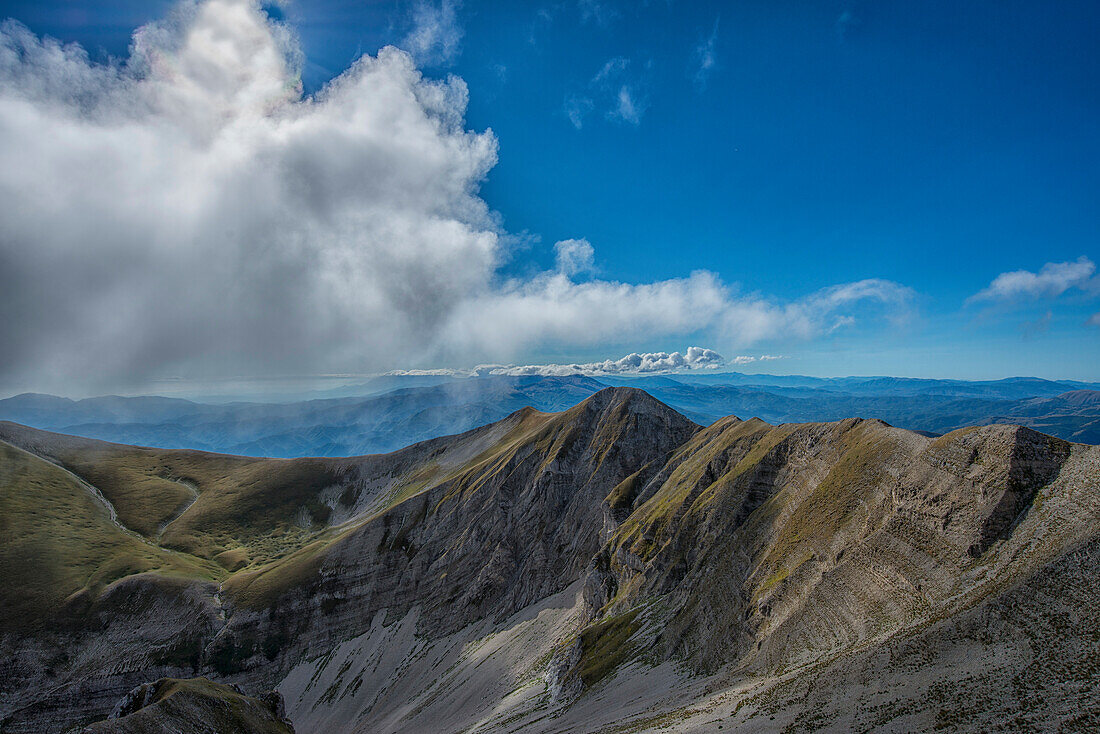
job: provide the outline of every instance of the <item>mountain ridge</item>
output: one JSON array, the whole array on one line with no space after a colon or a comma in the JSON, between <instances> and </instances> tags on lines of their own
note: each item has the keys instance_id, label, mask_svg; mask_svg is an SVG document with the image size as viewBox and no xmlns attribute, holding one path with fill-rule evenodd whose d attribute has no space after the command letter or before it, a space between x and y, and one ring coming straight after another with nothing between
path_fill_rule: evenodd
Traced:
<instances>
[{"instance_id":1,"label":"mountain ridge","mask_svg":"<svg viewBox=\"0 0 1100 734\"><path fill-rule=\"evenodd\" d=\"M69 622L50 631L4 630L0 641L11 662L0 670L9 694L0 699L5 731L50 730L109 709L115 699L146 680L204 675L260 691L279 686L297 730L415 730L442 720L455 732L489 716L497 730L537 723L548 709L579 730L598 730L605 715L644 720L649 706L632 704L626 688L645 679L674 698L717 675L736 682L717 689L731 696L745 684L783 691L779 674L905 636L938 617L964 614L1100 534L1099 450L1016 427L977 427L933 439L874 420L780 425L728 417L703 429L640 389L608 388L560 414L521 409L500 422L389 454L339 459L258 459L108 445L0 424L0 447L21 443L50 457L118 503L119 518L150 513L124 490L142 477L147 489L167 493L188 468L198 496L160 539L151 520L125 546L152 555L141 566L118 568L117 554L88 561L92 581L63 604L44 598L40 612L64 613ZM91 503L89 491L29 453L21 461L67 491L70 503ZM489 709L456 697L459 678L483 693ZM36 654L66 648L68 661L36 667ZM486 644L503 663L487 667L476 651ZM606 695L615 698L602 714L591 706Z\"/></svg>"}]
</instances>

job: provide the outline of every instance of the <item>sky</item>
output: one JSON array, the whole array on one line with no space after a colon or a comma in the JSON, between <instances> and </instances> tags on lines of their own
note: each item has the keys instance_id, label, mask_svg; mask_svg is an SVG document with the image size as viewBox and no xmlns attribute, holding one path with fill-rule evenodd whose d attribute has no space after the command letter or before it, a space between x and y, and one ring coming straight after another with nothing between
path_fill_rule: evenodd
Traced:
<instances>
[{"instance_id":1,"label":"sky","mask_svg":"<svg viewBox=\"0 0 1100 734\"><path fill-rule=\"evenodd\" d=\"M515 364L627 363L677 366L823 375L875 374L986 379L1020 375L1100 381L1100 49L1100 5L1086 2L571 2L315 2L0 1L0 100L0 381L0 392L136 390L165 379L201 380ZM725 357L695 364L686 357L692 347Z\"/></svg>"}]
</instances>

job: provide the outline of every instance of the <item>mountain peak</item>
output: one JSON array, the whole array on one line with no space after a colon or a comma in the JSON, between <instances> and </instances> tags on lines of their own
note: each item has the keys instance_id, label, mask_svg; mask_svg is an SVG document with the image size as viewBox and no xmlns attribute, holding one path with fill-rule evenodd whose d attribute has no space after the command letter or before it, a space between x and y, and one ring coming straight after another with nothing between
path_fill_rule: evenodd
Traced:
<instances>
[{"instance_id":1,"label":"mountain peak","mask_svg":"<svg viewBox=\"0 0 1100 734\"><path fill-rule=\"evenodd\" d=\"M583 401L578 407L583 406L587 409L603 410L614 407L620 406L632 412L669 411L680 415L677 411L651 395L643 389L632 387L614 386L602 389Z\"/></svg>"}]
</instances>

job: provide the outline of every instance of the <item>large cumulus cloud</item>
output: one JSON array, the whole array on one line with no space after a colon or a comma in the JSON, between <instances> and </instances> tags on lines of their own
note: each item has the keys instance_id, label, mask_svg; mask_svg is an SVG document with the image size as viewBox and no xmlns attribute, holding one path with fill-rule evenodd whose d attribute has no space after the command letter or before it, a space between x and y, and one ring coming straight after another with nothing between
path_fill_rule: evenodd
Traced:
<instances>
[{"instance_id":1,"label":"large cumulus cloud","mask_svg":"<svg viewBox=\"0 0 1100 734\"><path fill-rule=\"evenodd\" d=\"M293 38L248 1L211 0L182 6L169 21L139 30L126 66L92 66L80 48L39 41L18 25L7 24L0 39L0 229L4 264L2 370L86 371L91 376L197 367L218 370L296 370L419 348L461 300L486 288L500 254L499 234L476 187L497 159L495 136L463 131L466 86L458 78L439 83L423 79L407 55L392 48L362 59L313 99L301 97Z\"/></svg>"},{"instance_id":2,"label":"large cumulus cloud","mask_svg":"<svg viewBox=\"0 0 1100 734\"><path fill-rule=\"evenodd\" d=\"M430 80L421 75L409 54L392 47L362 58L317 95L303 96L299 80L300 54L291 30L270 20L253 0L204 0L184 3L167 20L137 30L128 61L105 65L91 63L82 49L38 38L14 22L0 31L0 388L99 383L132 384L156 375L249 375L378 370L435 363L516 360L533 348L553 344L565 347L709 331L731 346L782 336L810 336L828 329L844 306L863 299L901 305L909 291L886 281L863 281L789 303L740 294L711 273L637 285L576 277L593 263L593 250L578 239L558 254L568 266L520 280L501 280L499 266L509 257L508 238L477 189L498 159L493 133L465 129L466 87L462 79Z\"/></svg>"}]
</instances>

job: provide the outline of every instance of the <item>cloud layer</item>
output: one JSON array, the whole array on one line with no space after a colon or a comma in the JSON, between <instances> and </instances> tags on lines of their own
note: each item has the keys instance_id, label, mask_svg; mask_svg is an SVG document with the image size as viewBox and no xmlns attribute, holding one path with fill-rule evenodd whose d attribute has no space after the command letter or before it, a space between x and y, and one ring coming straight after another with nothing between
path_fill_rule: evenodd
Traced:
<instances>
[{"instance_id":1,"label":"cloud layer","mask_svg":"<svg viewBox=\"0 0 1100 734\"><path fill-rule=\"evenodd\" d=\"M480 365L470 370L452 369L420 370L396 370L389 373L395 375L416 375L433 374L457 376L476 376L499 375L522 376L615 375L670 373L700 369L712 370L725 366L726 360L714 350L693 346L682 352L632 353L621 358L587 363L512 365L492 364ZM734 358L733 363L740 364L776 357L742 357Z\"/></svg>"},{"instance_id":2,"label":"cloud layer","mask_svg":"<svg viewBox=\"0 0 1100 734\"><path fill-rule=\"evenodd\" d=\"M299 80L301 55L290 29L272 21L250 0L184 2L167 20L139 29L125 64L93 65L81 48L38 39L17 23L0 28L0 314L0 388L132 383L156 376L300 374L374 371L419 364L517 360L538 347L577 348L705 333L730 349L776 339L813 337L852 322L857 304L877 303L896 316L906 311L912 292L895 283L875 279L840 285L788 302L742 292L709 272L638 285L578 276L591 271L594 248L582 239L559 242L556 269L517 279L501 279L500 266L514 255L496 217L479 195L479 186L498 159L495 135L465 129L467 88L462 79L426 80L409 54L390 47L362 58L315 96L303 97ZM444 22L454 3L424 7L421 29L432 27L433 7ZM434 34L420 45L425 52L457 46Z\"/></svg>"},{"instance_id":3,"label":"cloud layer","mask_svg":"<svg viewBox=\"0 0 1100 734\"><path fill-rule=\"evenodd\" d=\"M492 374L523 375L562 375L577 374L596 375L664 373L700 369L716 369L722 366L725 362L721 355L710 349L692 346L683 353L679 352L633 353L618 359L599 362L562 365L557 364L516 366L482 366L478 372Z\"/></svg>"}]
</instances>

